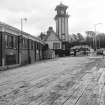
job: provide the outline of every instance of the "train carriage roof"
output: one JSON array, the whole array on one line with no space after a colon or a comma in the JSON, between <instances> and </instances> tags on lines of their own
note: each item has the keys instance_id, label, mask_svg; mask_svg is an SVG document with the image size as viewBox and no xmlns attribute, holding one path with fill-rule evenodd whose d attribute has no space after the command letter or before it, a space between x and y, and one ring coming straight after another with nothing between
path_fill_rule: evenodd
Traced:
<instances>
[{"instance_id":1,"label":"train carriage roof","mask_svg":"<svg viewBox=\"0 0 105 105\"><path fill-rule=\"evenodd\" d=\"M21 35L26 38L30 39L34 41L36 41L42 44L46 44L44 43L46 42L42 41L33 35L30 34L20 30L19 29L9 25L3 22L0 22L0 31L7 32L18 36Z\"/></svg>"}]
</instances>

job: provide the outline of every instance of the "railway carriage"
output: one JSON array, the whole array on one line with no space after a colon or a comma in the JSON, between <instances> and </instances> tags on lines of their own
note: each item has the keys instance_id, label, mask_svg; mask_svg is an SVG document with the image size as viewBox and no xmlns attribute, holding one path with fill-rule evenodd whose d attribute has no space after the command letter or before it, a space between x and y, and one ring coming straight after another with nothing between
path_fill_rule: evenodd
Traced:
<instances>
[{"instance_id":1,"label":"railway carriage","mask_svg":"<svg viewBox=\"0 0 105 105\"><path fill-rule=\"evenodd\" d=\"M35 61L42 60L43 58L43 53L47 52L43 50L43 48L45 45L46 44L37 38L25 32L22 32L22 31L18 29L1 22L0 23L0 68L6 68L6 69L10 67L17 66L21 65L34 63Z\"/></svg>"}]
</instances>

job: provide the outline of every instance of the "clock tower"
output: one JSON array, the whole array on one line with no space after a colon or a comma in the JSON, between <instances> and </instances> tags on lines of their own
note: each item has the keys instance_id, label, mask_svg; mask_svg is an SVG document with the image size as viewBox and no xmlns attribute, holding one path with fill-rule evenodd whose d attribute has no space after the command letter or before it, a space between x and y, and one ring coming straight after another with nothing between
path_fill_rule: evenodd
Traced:
<instances>
[{"instance_id":1,"label":"clock tower","mask_svg":"<svg viewBox=\"0 0 105 105\"><path fill-rule=\"evenodd\" d=\"M61 3L57 6L56 5L55 11L57 11L57 13L55 17L56 25L56 33L58 36L62 41L68 41L69 40L68 27L68 20L69 16L66 11L68 7L68 6L65 5Z\"/></svg>"}]
</instances>

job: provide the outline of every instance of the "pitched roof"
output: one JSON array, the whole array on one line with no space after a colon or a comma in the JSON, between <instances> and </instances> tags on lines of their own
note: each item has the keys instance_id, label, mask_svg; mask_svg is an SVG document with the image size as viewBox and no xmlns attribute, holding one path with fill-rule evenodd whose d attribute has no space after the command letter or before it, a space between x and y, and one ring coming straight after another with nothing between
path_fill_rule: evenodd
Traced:
<instances>
[{"instance_id":1,"label":"pitched roof","mask_svg":"<svg viewBox=\"0 0 105 105\"><path fill-rule=\"evenodd\" d=\"M65 5L61 2L60 4L56 6L55 10L57 10L59 8L63 8L67 9L69 7Z\"/></svg>"},{"instance_id":2,"label":"pitched roof","mask_svg":"<svg viewBox=\"0 0 105 105\"><path fill-rule=\"evenodd\" d=\"M52 27L49 27L48 31L47 32L47 36L46 34L45 41L46 41L51 34L52 32L58 39L58 40L62 41L60 39L54 31Z\"/></svg>"},{"instance_id":3,"label":"pitched roof","mask_svg":"<svg viewBox=\"0 0 105 105\"><path fill-rule=\"evenodd\" d=\"M33 35L30 34L26 32L22 31L19 29L5 23L0 21L0 26L11 30L14 31L18 32L19 33L21 32L22 36L26 36L27 38L32 39L41 43L43 44L45 43ZM19 35L21 34L17 34Z\"/></svg>"}]
</instances>

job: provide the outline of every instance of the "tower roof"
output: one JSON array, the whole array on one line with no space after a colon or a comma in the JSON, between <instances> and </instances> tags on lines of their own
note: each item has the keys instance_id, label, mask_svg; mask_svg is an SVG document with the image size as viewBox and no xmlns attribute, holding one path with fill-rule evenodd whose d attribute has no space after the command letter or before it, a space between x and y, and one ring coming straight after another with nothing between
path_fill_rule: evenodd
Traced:
<instances>
[{"instance_id":1,"label":"tower roof","mask_svg":"<svg viewBox=\"0 0 105 105\"><path fill-rule=\"evenodd\" d=\"M60 3L60 4L56 6L55 10L59 10L57 9L62 8L67 9L69 7L67 6L62 3Z\"/></svg>"}]
</instances>

